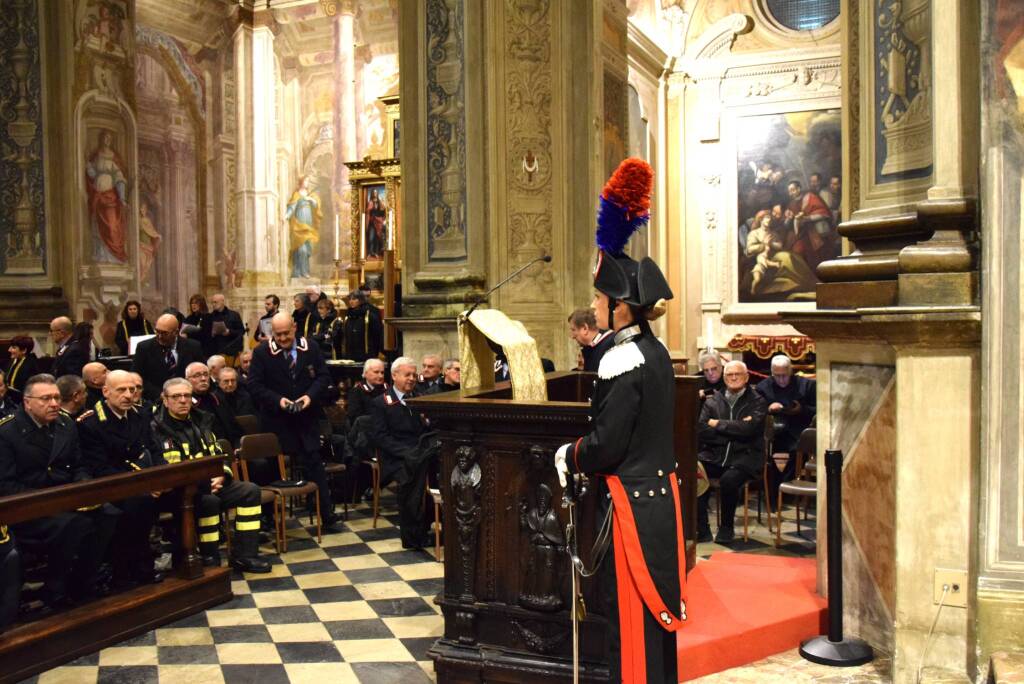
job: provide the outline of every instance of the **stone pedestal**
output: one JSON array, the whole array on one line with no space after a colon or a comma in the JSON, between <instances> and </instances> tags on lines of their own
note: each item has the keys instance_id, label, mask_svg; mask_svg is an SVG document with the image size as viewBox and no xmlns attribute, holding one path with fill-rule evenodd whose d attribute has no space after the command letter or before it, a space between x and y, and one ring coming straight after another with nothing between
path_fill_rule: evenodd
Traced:
<instances>
[{"instance_id":1,"label":"stone pedestal","mask_svg":"<svg viewBox=\"0 0 1024 684\"><path fill-rule=\"evenodd\" d=\"M977 541L974 523L978 480L981 380L980 355L980 311L973 307L891 307L843 311L824 310L803 314L782 314L785 321L816 340L818 365L818 453L833 447L844 451L843 482L844 616L847 631L894 655L894 682L914 682L937 606L932 592L936 568L963 572L965 595L976 580L974 557ZM973 669L973 618L968 608L944 606L924 660L934 682L950 676L963 680ZM818 497L819 540L825 538L825 494L823 484ZM823 550L819 552L819 589L824 592L827 567Z\"/></svg>"}]
</instances>

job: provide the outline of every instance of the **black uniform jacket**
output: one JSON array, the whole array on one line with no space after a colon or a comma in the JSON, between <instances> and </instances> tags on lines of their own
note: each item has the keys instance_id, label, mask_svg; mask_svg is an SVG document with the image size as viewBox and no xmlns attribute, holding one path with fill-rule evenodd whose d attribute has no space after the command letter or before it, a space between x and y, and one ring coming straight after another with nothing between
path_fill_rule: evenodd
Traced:
<instances>
[{"instance_id":1,"label":"black uniform jacket","mask_svg":"<svg viewBox=\"0 0 1024 684\"><path fill-rule=\"evenodd\" d=\"M231 412L233 416L248 415L257 415L257 410L254 402L248 390L240 383L235 392L229 394L221 390L221 398Z\"/></svg>"},{"instance_id":2,"label":"black uniform jacket","mask_svg":"<svg viewBox=\"0 0 1024 684\"><path fill-rule=\"evenodd\" d=\"M261 343L253 352L247 388L257 404L263 429L277 435L284 450L292 455L301 451L311 453L319 450L319 431L317 420L322 414L320 403L330 384L330 376L318 347L304 338L296 338L293 345L297 352L295 368L290 371L290 352L279 347L273 339ZM293 401L305 395L311 399L310 407L298 413L287 413L280 408L280 399L285 398Z\"/></svg>"},{"instance_id":3,"label":"black uniform jacket","mask_svg":"<svg viewBox=\"0 0 1024 684\"><path fill-rule=\"evenodd\" d=\"M81 376L84 365L89 362L89 353L87 347L77 342L70 342L59 347L56 352L52 370L54 377L58 378L64 375L74 375Z\"/></svg>"},{"instance_id":4,"label":"black uniform jacket","mask_svg":"<svg viewBox=\"0 0 1024 684\"><path fill-rule=\"evenodd\" d=\"M383 343L383 326L379 310L370 304L364 304L356 308L347 310L344 323L340 331L340 340L336 342L338 358L360 361L364 361L368 358L377 358L381 351Z\"/></svg>"},{"instance_id":5,"label":"black uniform jacket","mask_svg":"<svg viewBox=\"0 0 1024 684\"><path fill-rule=\"evenodd\" d=\"M154 440L151 425L152 415L143 413L133 407L128 410L124 418L119 418L104 400L80 416L78 425L83 463L92 477L99 477L133 471L167 463Z\"/></svg>"},{"instance_id":6,"label":"black uniform jacket","mask_svg":"<svg viewBox=\"0 0 1024 684\"><path fill-rule=\"evenodd\" d=\"M371 444L380 448L386 456L408 462L415 462L424 450L418 449L420 438L428 429L421 414L400 401L392 386L371 402L372 429L370 438ZM407 400L413 398L416 392L410 392L403 397Z\"/></svg>"},{"instance_id":7,"label":"black uniform jacket","mask_svg":"<svg viewBox=\"0 0 1024 684\"><path fill-rule=\"evenodd\" d=\"M61 415L51 424L52 438L47 427L38 427L22 407L14 414L0 421L0 496L87 480L89 476L81 461L78 432L73 421Z\"/></svg>"},{"instance_id":8,"label":"black uniform jacket","mask_svg":"<svg viewBox=\"0 0 1024 684\"><path fill-rule=\"evenodd\" d=\"M20 359L12 359L4 374L4 380L8 387L9 391L12 391L16 400L20 400L25 383L29 378L38 373L38 360L34 352L30 352Z\"/></svg>"},{"instance_id":9,"label":"black uniform jacket","mask_svg":"<svg viewBox=\"0 0 1024 684\"><path fill-rule=\"evenodd\" d=\"M178 337L176 342L177 362L170 370L166 364L166 350L154 339L147 340L138 345L132 366L132 371L140 374L143 379L143 396L150 401L157 401L162 391L164 382L171 377L184 377L186 367L193 362L204 362L203 349L198 341Z\"/></svg>"},{"instance_id":10,"label":"black uniform jacket","mask_svg":"<svg viewBox=\"0 0 1024 684\"><path fill-rule=\"evenodd\" d=\"M593 343L589 346L581 348L584 364L583 370L589 372L597 372L602 358L607 351L613 346L614 338L614 331L603 331L596 336Z\"/></svg>"},{"instance_id":11,"label":"black uniform jacket","mask_svg":"<svg viewBox=\"0 0 1024 684\"><path fill-rule=\"evenodd\" d=\"M221 391L212 384L206 395L193 394L193 409L197 408L210 415L212 419L212 430L218 437L227 439L233 444L237 444L242 435L242 430L235 419L235 415L231 410Z\"/></svg>"},{"instance_id":12,"label":"black uniform jacket","mask_svg":"<svg viewBox=\"0 0 1024 684\"><path fill-rule=\"evenodd\" d=\"M242 350L242 345L244 337L244 325L240 316L236 311L226 308L221 311L213 311L209 314L210 324L210 337L208 342L210 355L217 354L231 356L238 355ZM228 334L224 335L215 334L213 327L219 321L226 326Z\"/></svg>"},{"instance_id":13,"label":"black uniform jacket","mask_svg":"<svg viewBox=\"0 0 1024 684\"><path fill-rule=\"evenodd\" d=\"M138 315L135 319L123 319L118 322L115 335L115 344L122 355L129 355L130 338L135 336L150 335L154 334L152 323Z\"/></svg>"},{"instance_id":14,"label":"black uniform jacket","mask_svg":"<svg viewBox=\"0 0 1024 684\"><path fill-rule=\"evenodd\" d=\"M768 405L777 402L783 404L783 409L775 415L777 442L782 443L779 432L780 428L789 437L787 448L792 444L793 448L801 432L809 426L816 413L816 382L812 379L794 375L785 388L778 386L773 377L768 377L757 384L756 389L764 398Z\"/></svg>"},{"instance_id":15,"label":"black uniform jacket","mask_svg":"<svg viewBox=\"0 0 1024 684\"><path fill-rule=\"evenodd\" d=\"M705 400L698 422L699 459L725 467L737 467L753 478L761 474L764 458L763 440L767 402L754 388L747 386L733 407L729 405L724 392L716 392ZM718 419L716 427L712 428L707 424L710 419Z\"/></svg>"},{"instance_id":16,"label":"black uniform jacket","mask_svg":"<svg viewBox=\"0 0 1024 684\"><path fill-rule=\"evenodd\" d=\"M347 398L346 414L350 428L358 417L370 414L373 400L388 390L389 386L385 383L372 387L366 380L354 385L349 391Z\"/></svg>"},{"instance_id":17,"label":"black uniform jacket","mask_svg":"<svg viewBox=\"0 0 1024 684\"><path fill-rule=\"evenodd\" d=\"M602 359L591 404L592 431L574 443L566 455L569 472L603 476L610 497L601 496L602 505L610 498L613 506L614 543L623 545L631 576L648 609L663 628L673 632L682 625L681 601L685 598L685 555L672 428L674 411L674 375L667 349L650 334L633 327L619 331L615 336L616 342Z\"/></svg>"},{"instance_id":18,"label":"black uniform jacket","mask_svg":"<svg viewBox=\"0 0 1024 684\"><path fill-rule=\"evenodd\" d=\"M165 407L160 407L153 416L152 425L152 434L161 457L168 463L177 463L202 457L223 455L211 427L212 420L209 415L199 410L192 409L187 420L174 419L167 411ZM224 462L224 477L231 479L232 473L229 464ZM209 484L205 483L205 490L209 491Z\"/></svg>"}]
</instances>

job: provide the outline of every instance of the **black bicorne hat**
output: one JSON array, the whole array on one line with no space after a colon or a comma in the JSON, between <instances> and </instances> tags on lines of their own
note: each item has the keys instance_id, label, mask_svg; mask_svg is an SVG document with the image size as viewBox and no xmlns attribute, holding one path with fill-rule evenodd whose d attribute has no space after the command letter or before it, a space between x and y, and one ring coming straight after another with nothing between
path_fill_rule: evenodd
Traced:
<instances>
[{"instance_id":1,"label":"black bicorne hat","mask_svg":"<svg viewBox=\"0 0 1024 684\"><path fill-rule=\"evenodd\" d=\"M597 219L596 242L599 249L594 275L594 288L615 300L621 300L633 306L644 308L652 306L659 301L673 298L673 294L662 272L652 259L645 257L638 262L626 255L624 251L630 237L649 221L650 195L653 183L653 171L646 161L630 157L622 162L607 182L599 199L600 205Z\"/></svg>"}]
</instances>

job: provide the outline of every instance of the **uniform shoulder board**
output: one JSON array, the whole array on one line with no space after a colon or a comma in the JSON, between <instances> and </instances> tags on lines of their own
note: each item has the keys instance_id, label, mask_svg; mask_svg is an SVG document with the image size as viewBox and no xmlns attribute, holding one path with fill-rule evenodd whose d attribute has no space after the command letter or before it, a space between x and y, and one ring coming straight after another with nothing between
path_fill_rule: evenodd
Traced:
<instances>
[{"instance_id":1,"label":"uniform shoulder board","mask_svg":"<svg viewBox=\"0 0 1024 684\"><path fill-rule=\"evenodd\" d=\"M16 414L10 414L0 419L0 426L6 424L14 419L15 415Z\"/></svg>"},{"instance_id":2,"label":"uniform shoulder board","mask_svg":"<svg viewBox=\"0 0 1024 684\"><path fill-rule=\"evenodd\" d=\"M399 403L388 393L383 395L385 404L389 406Z\"/></svg>"},{"instance_id":3,"label":"uniform shoulder board","mask_svg":"<svg viewBox=\"0 0 1024 684\"><path fill-rule=\"evenodd\" d=\"M598 370L598 378L605 380L613 378L639 367L645 363L645 357L635 342L629 342L614 347L606 352L602 358Z\"/></svg>"},{"instance_id":4,"label":"uniform shoulder board","mask_svg":"<svg viewBox=\"0 0 1024 684\"><path fill-rule=\"evenodd\" d=\"M74 421L78 423L81 423L96 413L95 411L90 409L90 410L85 411L78 416Z\"/></svg>"}]
</instances>

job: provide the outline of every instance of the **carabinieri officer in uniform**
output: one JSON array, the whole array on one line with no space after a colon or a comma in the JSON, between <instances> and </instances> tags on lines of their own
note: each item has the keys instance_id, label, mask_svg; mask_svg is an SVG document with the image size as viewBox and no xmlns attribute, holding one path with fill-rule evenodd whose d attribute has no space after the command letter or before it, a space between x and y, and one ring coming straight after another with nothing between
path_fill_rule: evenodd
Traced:
<instances>
[{"instance_id":1,"label":"carabinieri officer in uniform","mask_svg":"<svg viewBox=\"0 0 1024 684\"><path fill-rule=\"evenodd\" d=\"M676 632L685 620L685 550L673 442L674 376L669 354L652 333L648 322L664 312L664 301L674 296L658 266L647 256L638 262L623 254L630 235L647 222L653 172L648 164L638 159L626 159L603 188L597 231L598 258L594 276L594 305L598 327L613 331L613 345L601 359L591 406L591 433L557 450L554 464L564 487L566 475L584 474L597 481L600 520L611 514L611 543L597 572L598 595L602 597L602 612L608 618L611 681L633 684L678 682Z\"/></svg>"}]
</instances>

